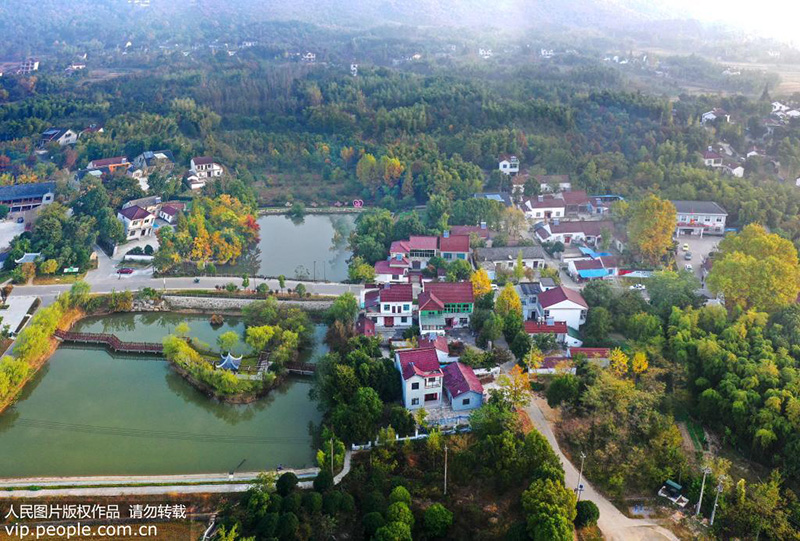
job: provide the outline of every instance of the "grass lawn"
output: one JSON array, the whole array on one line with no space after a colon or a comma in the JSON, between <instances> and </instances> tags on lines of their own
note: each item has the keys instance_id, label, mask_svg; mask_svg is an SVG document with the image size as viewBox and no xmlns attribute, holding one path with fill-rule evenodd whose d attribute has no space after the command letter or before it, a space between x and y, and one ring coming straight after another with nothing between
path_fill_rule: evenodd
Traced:
<instances>
[{"instance_id":1,"label":"grass lawn","mask_svg":"<svg viewBox=\"0 0 800 541\"><path fill-rule=\"evenodd\" d=\"M65 284L72 284L85 278L86 272L78 274L38 276L34 277L33 282L34 285L42 285Z\"/></svg>"}]
</instances>

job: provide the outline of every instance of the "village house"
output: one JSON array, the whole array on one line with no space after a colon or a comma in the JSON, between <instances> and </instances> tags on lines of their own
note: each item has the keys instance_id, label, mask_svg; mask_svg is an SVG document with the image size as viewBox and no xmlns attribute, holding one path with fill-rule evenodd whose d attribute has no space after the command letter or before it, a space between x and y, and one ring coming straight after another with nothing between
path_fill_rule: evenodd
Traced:
<instances>
[{"instance_id":1,"label":"village house","mask_svg":"<svg viewBox=\"0 0 800 541\"><path fill-rule=\"evenodd\" d=\"M441 237L438 238L438 255L449 262L456 260L468 260L470 255L470 240L468 235L451 235L450 231L444 231Z\"/></svg>"},{"instance_id":2,"label":"village house","mask_svg":"<svg viewBox=\"0 0 800 541\"><path fill-rule=\"evenodd\" d=\"M516 291L519 296L521 301L524 320L534 319L537 313L538 297L542 292L556 287L555 281L551 278L541 278L537 281L531 282L521 282L515 286Z\"/></svg>"},{"instance_id":3,"label":"village house","mask_svg":"<svg viewBox=\"0 0 800 541\"><path fill-rule=\"evenodd\" d=\"M538 375L551 375L561 373L575 374L576 370L571 359L562 355L554 355L550 356L546 356L540 365L532 370L532 373Z\"/></svg>"},{"instance_id":4,"label":"village house","mask_svg":"<svg viewBox=\"0 0 800 541\"><path fill-rule=\"evenodd\" d=\"M122 223L125 231L126 240L132 240L139 238L150 236L152 234L155 217L152 213L138 206L134 205L119 210L117 216Z\"/></svg>"},{"instance_id":5,"label":"village house","mask_svg":"<svg viewBox=\"0 0 800 541\"><path fill-rule=\"evenodd\" d=\"M542 174L538 175L534 175L534 179L539 183L540 193L551 193L571 191L572 187L569 175L547 175Z\"/></svg>"},{"instance_id":6,"label":"village house","mask_svg":"<svg viewBox=\"0 0 800 541\"><path fill-rule=\"evenodd\" d=\"M468 326L474 305L474 296L471 282L450 283L446 282L425 282L423 286L423 292L418 296L420 334L444 334L446 330L454 328L463 328Z\"/></svg>"},{"instance_id":7,"label":"village house","mask_svg":"<svg viewBox=\"0 0 800 541\"><path fill-rule=\"evenodd\" d=\"M718 120L722 122L730 122L730 114L722 108L715 108L710 111L703 113L701 117L701 121L704 125L708 122L714 122Z\"/></svg>"},{"instance_id":8,"label":"village house","mask_svg":"<svg viewBox=\"0 0 800 541\"><path fill-rule=\"evenodd\" d=\"M465 411L475 409L481 407L483 403L483 387L474 372L472 368L459 362L453 362L443 367L442 370L444 379L443 383L446 394L451 406L454 411Z\"/></svg>"},{"instance_id":9,"label":"village house","mask_svg":"<svg viewBox=\"0 0 800 541\"><path fill-rule=\"evenodd\" d=\"M676 236L685 235L698 235L702 237L704 234L725 235L727 212L714 201L693 201L673 200L672 202L676 209Z\"/></svg>"},{"instance_id":10,"label":"village house","mask_svg":"<svg viewBox=\"0 0 800 541\"><path fill-rule=\"evenodd\" d=\"M387 260L378 261L374 266L375 274L375 282L380 284L393 283L405 283L409 281L408 271L412 265L404 255L398 253Z\"/></svg>"},{"instance_id":11,"label":"village house","mask_svg":"<svg viewBox=\"0 0 800 541\"><path fill-rule=\"evenodd\" d=\"M539 335L552 335L555 337L557 344L564 344L569 330L567 324L562 321L556 321L549 317L548 319L540 321L533 321L529 320L524 322L524 329L526 333L532 337Z\"/></svg>"},{"instance_id":12,"label":"village house","mask_svg":"<svg viewBox=\"0 0 800 541\"><path fill-rule=\"evenodd\" d=\"M723 172L738 178L743 178L745 170L743 164L732 160L723 160Z\"/></svg>"},{"instance_id":13,"label":"village house","mask_svg":"<svg viewBox=\"0 0 800 541\"><path fill-rule=\"evenodd\" d=\"M606 278L611 276L615 276L619 274L619 259L608 252L597 252L587 247L579 247L584 256L567 260L567 273L575 280L579 282L589 280Z\"/></svg>"},{"instance_id":14,"label":"village house","mask_svg":"<svg viewBox=\"0 0 800 541\"><path fill-rule=\"evenodd\" d=\"M148 191L149 187L149 176L156 173L167 176L173 171L175 163L173 153L169 150L161 150L159 151L146 151L134 158L128 170L128 175L136 179L139 183L143 191Z\"/></svg>"},{"instance_id":15,"label":"village house","mask_svg":"<svg viewBox=\"0 0 800 541\"><path fill-rule=\"evenodd\" d=\"M500 203L507 207L513 207L513 202L509 193L503 192L484 192L482 193L477 193L473 194L473 198L485 199L499 202Z\"/></svg>"},{"instance_id":16,"label":"village house","mask_svg":"<svg viewBox=\"0 0 800 541\"><path fill-rule=\"evenodd\" d=\"M539 246L520 246L516 247L503 247L481 248L476 249L475 254L475 259L477 264L486 270L492 280L496 278L498 269L504 271L511 273L514 271L518 259L521 255L523 269L537 269L545 267L545 258L543 249Z\"/></svg>"},{"instance_id":17,"label":"village house","mask_svg":"<svg viewBox=\"0 0 800 541\"><path fill-rule=\"evenodd\" d=\"M601 242L604 235L608 235L612 236L617 234L614 227L614 223L608 219L603 221L571 221L567 222L563 221L554 222L538 226L536 230L536 236L542 242L560 242L566 246L576 242L591 245L595 245Z\"/></svg>"},{"instance_id":18,"label":"village house","mask_svg":"<svg viewBox=\"0 0 800 541\"><path fill-rule=\"evenodd\" d=\"M553 321L566 323L571 328L578 330L586 321L588 306L586 302L578 291L561 286L557 286L541 293L538 296L538 302L535 319L547 321L552 318Z\"/></svg>"},{"instance_id":19,"label":"village house","mask_svg":"<svg viewBox=\"0 0 800 541\"><path fill-rule=\"evenodd\" d=\"M161 204L161 196L148 196L146 197L130 200L123 204L122 209L134 206L137 206L146 210L151 214L155 214Z\"/></svg>"},{"instance_id":20,"label":"village house","mask_svg":"<svg viewBox=\"0 0 800 541\"><path fill-rule=\"evenodd\" d=\"M207 180L222 176L224 172L222 165L216 163L212 157L196 157L191 159L190 166L190 174L196 176L198 179L207 181Z\"/></svg>"},{"instance_id":21,"label":"village house","mask_svg":"<svg viewBox=\"0 0 800 541\"><path fill-rule=\"evenodd\" d=\"M566 213L566 204L561 193L555 194L541 194L537 196L523 199L521 207L527 218L537 220L542 220L546 221L565 217Z\"/></svg>"},{"instance_id":22,"label":"village house","mask_svg":"<svg viewBox=\"0 0 800 541\"><path fill-rule=\"evenodd\" d=\"M356 334L367 337L374 337L376 334L376 330L374 321L373 321L364 314L360 314L356 322L355 327Z\"/></svg>"},{"instance_id":23,"label":"village house","mask_svg":"<svg viewBox=\"0 0 800 541\"><path fill-rule=\"evenodd\" d=\"M379 288L365 292L364 297L364 306L367 316L374 321L376 330L400 328L408 328L412 326L414 309L413 298L413 286L409 284L386 284Z\"/></svg>"},{"instance_id":24,"label":"village house","mask_svg":"<svg viewBox=\"0 0 800 541\"><path fill-rule=\"evenodd\" d=\"M443 382L444 374L441 369L434 348L418 349L400 350L395 353L395 364L402 377L402 393L404 406L410 410L418 409L423 407L430 408L442 405Z\"/></svg>"},{"instance_id":25,"label":"village house","mask_svg":"<svg viewBox=\"0 0 800 541\"><path fill-rule=\"evenodd\" d=\"M519 169L520 165L519 159L515 156L506 154L501 156L498 165L498 169L503 173L509 175L515 175L519 173Z\"/></svg>"},{"instance_id":26,"label":"village house","mask_svg":"<svg viewBox=\"0 0 800 541\"><path fill-rule=\"evenodd\" d=\"M489 240L494 236L494 232L488 228L486 222L481 222L480 224L475 226L463 225L456 225L450 226L450 234L455 236L464 235L470 237L474 234L479 238L485 240Z\"/></svg>"},{"instance_id":27,"label":"village house","mask_svg":"<svg viewBox=\"0 0 800 541\"><path fill-rule=\"evenodd\" d=\"M0 186L0 204L4 205L9 208L10 213L16 213L29 211L44 205L49 205L54 201L55 193L55 182L43 182L41 183L18 184L6 186Z\"/></svg>"},{"instance_id":28,"label":"village house","mask_svg":"<svg viewBox=\"0 0 800 541\"><path fill-rule=\"evenodd\" d=\"M131 165L126 156L119 156L117 157L107 158L90 161L87 165L87 170L106 170L112 174L121 169L126 169Z\"/></svg>"},{"instance_id":29,"label":"village house","mask_svg":"<svg viewBox=\"0 0 800 541\"><path fill-rule=\"evenodd\" d=\"M450 357L448 342L446 336L432 334L425 337L420 337L418 341L418 349L426 349L431 348L435 349L439 363L442 365L457 359L457 357Z\"/></svg>"},{"instance_id":30,"label":"village house","mask_svg":"<svg viewBox=\"0 0 800 541\"><path fill-rule=\"evenodd\" d=\"M74 144L78 141L78 134L70 129L54 128L50 128L42 133L37 146L43 148L52 143L56 143L61 147Z\"/></svg>"},{"instance_id":31,"label":"village house","mask_svg":"<svg viewBox=\"0 0 800 541\"><path fill-rule=\"evenodd\" d=\"M710 145L702 154L703 161L705 166L714 167L722 167L723 163L722 161L723 159L721 155L715 151Z\"/></svg>"},{"instance_id":32,"label":"village house","mask_svg":"<svg viewBox=\"0 0 800 541\"><path fill-rule=\"evenodd\" d=\"M390 249L390 257L395 258L401 255L411 263L411 269L421 269L426 267L429 260L437 255L438 242L438 238L434 236L421 236L411 235L408 240L401 240L392 242Z\"/></svg>"},{"instance_id":33,"label":"village house","mask_svg":"<svg viewBox=\"0 0 800 541\"><path fill-rule=\"evenodd\" d=\"M177 220L178 215L185 210L185 204L181 202L169 202L162 205L158 211L157 216L172 226Z\"/></svg>"}]
</instances>

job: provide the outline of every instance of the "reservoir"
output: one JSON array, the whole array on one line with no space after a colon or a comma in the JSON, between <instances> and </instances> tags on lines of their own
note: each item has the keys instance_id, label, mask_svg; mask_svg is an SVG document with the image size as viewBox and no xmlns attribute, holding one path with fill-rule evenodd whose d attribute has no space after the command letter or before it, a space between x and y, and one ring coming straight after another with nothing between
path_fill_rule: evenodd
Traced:
<instances>
[{"instance_id":1,"label":"reservoir","mask_svg":"<svg viewBox=\"0 0 800 541\"><path fill-rule=\"evenodd\" d=\"M226 404L207 398L174 372L168 362L154 357L115 356L103 349L62 345L24 390L17 403L0 416L0 477L225 473L240 465L237 471L257 471L285 467L314 467L315 450L311 446L309 423L319 423L321 414L309 396L310 380L294 378L259 401L243 405ZM157 342L184 320L191 328L190 335L215 346L216 336L229 330L243 331L242 320L226 317L226 323L215 329L208 322L208 316L161 313L136 313L87 318L71 329L78 332L103 332L116 334L120 339ZM325 331L324 324L315 327L316 346L311 361L327 351L321 341Z\"/></svg>"}]
</instances>

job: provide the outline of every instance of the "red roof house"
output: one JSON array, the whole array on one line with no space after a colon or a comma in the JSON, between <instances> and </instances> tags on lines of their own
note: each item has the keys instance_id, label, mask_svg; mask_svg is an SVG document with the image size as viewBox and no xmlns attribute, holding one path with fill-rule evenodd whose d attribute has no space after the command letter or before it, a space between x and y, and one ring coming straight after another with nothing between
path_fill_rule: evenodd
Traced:
<instances>
[{"instance_id":1,"label":"red roof house","mask_svg":"<svg viewBox=\"0 0 800 541\"><path fill-rule=\"evenodd\" d=\"M466 393L473 392L483 395L483 387L474 372L472 368L459 362L455 362L445 366L442 370L444 374L444 386L452 400Z\"/></svg>"},{"instance_id":2,"label":"red roof house","mask_svg":"<svg viewBox=\"0 0 800 541\"><path fill-rule=\"evenodd\" d=\"M435 349L430 348L428 349L415 349L398 351L396 354L397 363L404 380L407 380L414 376L427 377L443 376Z\"/></svg>"}]
</instances>

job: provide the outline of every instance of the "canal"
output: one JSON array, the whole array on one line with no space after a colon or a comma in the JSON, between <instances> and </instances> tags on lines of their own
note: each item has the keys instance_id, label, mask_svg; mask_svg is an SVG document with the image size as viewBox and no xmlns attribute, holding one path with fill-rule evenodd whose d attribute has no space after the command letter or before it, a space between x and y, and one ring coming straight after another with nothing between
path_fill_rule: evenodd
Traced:
<instances>
[{"instance_id":1,"label":"canal","mask_svg":"<svg viewBox=\"0 0 800 541\"><path fill-rule=\"evenodd\" d=\"M309 397L310 381L294 378L262 400L246 405L224 404L204 396L173 371L165 360L110 355L105 349L62 346L28 385L17 403L0 416L0 477L176 474L226 472L243 462L238 471L258 471L282 465L289 467L313 467L315 451L310 444L309 423L318 423L322 416ZM181 314L145 313L88 318L74 326L76 332L112 332L124 340L158 341L183 320L191 326L191 335L212 345L221 332L244 329L240 319L228 318L223 326L212 329L207 317ZM316 345L311 360L325 353L323 324L315 327Z\"/></svg>"},{"instance_id":2,"label":"canal","mask_svg":"<svg viewBox=\"0 0 800 541\"><path fill-rule=\"evenodd\" d=\"M348 239L356 218L356 214L308 214L301 220L293 220L284 215L266 215L258 218L260 229L260 241L234 265L219 266L217 272L229 274L246 274L273 277L283 275L289 279L341 281L347 279L347 260L353 255L348 248Z\"/></svg>"}]
</instances>

